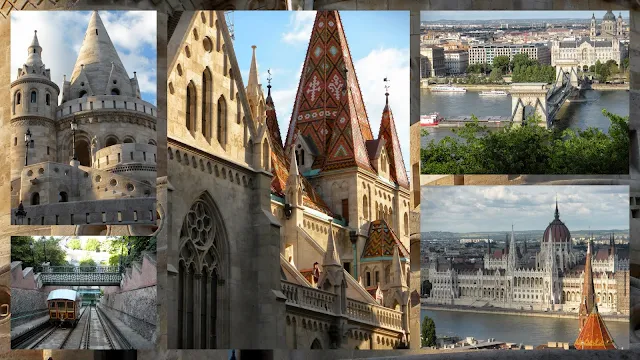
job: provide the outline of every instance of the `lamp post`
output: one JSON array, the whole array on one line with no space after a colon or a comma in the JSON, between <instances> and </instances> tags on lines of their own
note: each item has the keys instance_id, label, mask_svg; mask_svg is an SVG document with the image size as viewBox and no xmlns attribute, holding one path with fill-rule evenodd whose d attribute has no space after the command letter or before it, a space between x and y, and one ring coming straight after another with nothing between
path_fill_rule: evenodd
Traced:
<instances>
[{"instance_id":1,"label":"lamp post","mask_svg":"<svg viewBox=\"0 0 640 360\"><path fill-rule=\"evenodd\" d=\"M16 218L16 224L17 226L19 220L21 226L23 223L23 221L27 214L24 208L22 201L20 201L18 208L18 210L14 213Z\"/></svg>"},{"instance_id":2,"label":"lamp post","mask_svg":"<svg viewBox=\"0 0 640 360\"><path fill-rule=\"evenodd\" d=\"M77 161L76 149L75 142L75 133L78 128L78 124L75 118L75 116L71 121L72 140L73 152L73 160L76 161Z\"/></svg>"},{"instance_id":3,"label":"lamp post","mask_svg":"<svg viewBox=\"0 0 640 360\"><path fill-rule=\"evenodd\" d=\"M29 128L25 134L25 150L26 148L25 155L25 166L29 165L28 164L28 149L31 142L32 135L30 131L30 129Z\"/></svg>"},{"instance_id":4,"label":"lamp post","mask_svg":"<svg viewBox=\"0 0 640 360\"><path fill-rule=\"evenodd\" d=\"M34 246L33 241L29 246L31 250L33 262L33 266L35 269L36 264L34 252Z\"/></svg>"},{"instance_id":5,"label":"lamp post","mask_svg":"<svg viewBox=\"0 0 640 360\"><path fill-rule=\"evenodd\" d=\"M44 263L48 262L47 261L46 250L46 238L42 237L41 240L43 241L44 257Z\"/></svg>"}]
</instances>

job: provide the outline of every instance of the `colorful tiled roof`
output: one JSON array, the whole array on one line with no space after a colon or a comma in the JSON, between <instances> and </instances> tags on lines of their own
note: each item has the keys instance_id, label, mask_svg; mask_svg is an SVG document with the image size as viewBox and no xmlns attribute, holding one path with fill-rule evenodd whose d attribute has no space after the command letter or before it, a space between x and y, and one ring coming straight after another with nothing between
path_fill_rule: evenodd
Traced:
<instances>
[{"instance_id":1,"label":"colorful tiled roof","mask_svg":"<svg viewBox=\"0 0 640 360\"><path fill-rule=\"evenodd\" d=\"M343 168L359 167L373 172L365 145L366 140L373 140L373 137L341 20L337 11L317 11L292 113L291 122L288 130L286 146L293 144L295 134L300 133L319 151L313 165L313 169L328 170Z\"/></svg>"},{"instance_id":2,"label":"colorful tiled roof","mask_svg":"<svg viewBox=\"0 0 640 360\"><path fill-rule=\"evenodd\" d=\"M588 317L584 326L574 344L577 350L601 350L616 349L614 341L597 309L594 310Z\"/></svg>"},{"instance_id":3,"label":"colorful tiled roof","mask_svg":"<svg viewBox=\"0 0 640 360\"><path fill-rule=\"evenodd\" d=\"M399 256L405 258L409 259L409 253L408 251L393 231L384 220L374 220L370 225L367 241L366 241L363 253L362 258L389 257L393 256L394 246L397 244L399 248Z\"/></svg>"},{"instance_id":4,"label":"colorful tiled roof","mask_svg":"<svg viewBox=\"0 0 640 360\"><path fill-rule=\"evenodd\" d=\"M383 138L385 141L385 147L389 158L391 179L400 186L409 189L409 183L405 166L402 155L393 115L393 114L388 103L388 93L387 95L387 103L383 111L379 134L379 138Z\"/></svg>"},{"instance_id":5,"label":"colorful tiled roof","mask_svg":"<svg viewBox=\"0 0 640 360\"><path fill-rule=\"evenodd\" d=\"M268 95L265 101L266 109L266 121L268 134L270 138L272 153L272 172L274 176L271 183L271 190L273 194L284 198L284 192L289 174L290 161L285 155L277 119L276 110L270 92L270 84L268 87ZM306 178L302 177L304 205L308 207L324 213L330 216L333 216L332 212L323 200L317 193Z\"/></svg>"}]
</instances>

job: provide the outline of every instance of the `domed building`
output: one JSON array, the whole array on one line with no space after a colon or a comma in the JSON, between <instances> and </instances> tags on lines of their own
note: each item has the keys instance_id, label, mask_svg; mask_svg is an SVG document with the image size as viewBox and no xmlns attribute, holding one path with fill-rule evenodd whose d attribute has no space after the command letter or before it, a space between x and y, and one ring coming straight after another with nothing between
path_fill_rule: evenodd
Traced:
<instances>
[{"instance_id":1,"label":"domed building","mask_svg":"<svg viewBox=\"0 0 640 360\"><path fill-rule=\"evenodd\" d=\"M42 56L43 49L35 32L24 64L18 69L17 78L11 84L11 193L12 223L28 225L73 225L77 234L97 235L108 233L109 224L150 227L156 223L156 135L157 111L155 106L142 99L136 73L130 78L98 13L93 11L70 80L65 77L61 90L51 78L50 70L46 68ZM58 98L62 89L61 104Z\"/></svg>"},{"instance_id":2,"label":"domed building","mask_svg":"<svg viewBox=\"0 0 640 360\"><path fill-rule=\"evenodd\" d=\"M577 312L580 307L584 282L586 257L589 256L592 264L596 303L602 313L629 313L628 293L629 259L625 251L617 251L613 235L608 246L602 246L595 254L582 252L574 249L569 228L560 218L560 212L556 201L554 218L546 228L540 241L540 250L532 254L526 250L526 240L522 249L517 245L514 230L502 250L492 250L490 246L482 261L468 262L452 261L444 262L436 260L430 263L429 280L432 285L430 296L425 300L429 303L476 307L489 306L525 310Z\"/></svg>"},{"instance_id":3,"label":"domed building","mask_svg":"<svg viewBox=\"0 0 640 360\"><path fill-rule=\"evenodd\" d=\"M616 17L610 9L603 17L600 26L600 32L597 31L597 24L595 14L592 15L590 26L590 37L594 38L598 36L604 38L611 38L622 37L624 34L624 23L621 14L621 12L617 18Z\"/></svg>"}]
</instances>

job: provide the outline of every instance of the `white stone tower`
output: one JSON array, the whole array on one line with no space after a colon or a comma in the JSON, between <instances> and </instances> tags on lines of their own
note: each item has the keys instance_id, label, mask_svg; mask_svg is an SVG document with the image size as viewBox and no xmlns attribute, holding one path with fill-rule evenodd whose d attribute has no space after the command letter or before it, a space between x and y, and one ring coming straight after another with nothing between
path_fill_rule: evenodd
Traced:
<instances>
[{"instance_id":1,"label":"white stone tower","mask_svg":"<svg viewBox=\"0 0 640 360\"><path fill-rule=\"evenodd\" d=\"M30 131L32 140L29 146L27 163L32 164L47 161L54 161L56 157L56 142L55 115L58 102L59 88L50 78L50 70L46 68L42 60L42 48L39 44L36 31L28 49L28 56L26 62L18 70L17 79L11 83L12 106L11 111L11 181L19 180L22 170L25 165L25 132ZM19 181L13 185L14 192L19 191Z\"/></svg>"},{"instance_id":2,"label":"white stone tower","mask_svg":"<svg viewBox=\"0 0 640 360\"><path fill-rule=\"evenodd\" d=\"M590 24L590 38L594 39L597 35L596 20L595 15L593 12Z\"/></svg>"},{"instance_id":3,"label":"white stone tower","mask_svg":"<svg viewBox=\"0 0 640 360\"><path fill-rule=\"evenodd\" d=\"M616 33L617 37L622 37L624 34L624 24L623 19L621 15L621 13L620 12L616 22Z\"/></svg>"}]
</instances>

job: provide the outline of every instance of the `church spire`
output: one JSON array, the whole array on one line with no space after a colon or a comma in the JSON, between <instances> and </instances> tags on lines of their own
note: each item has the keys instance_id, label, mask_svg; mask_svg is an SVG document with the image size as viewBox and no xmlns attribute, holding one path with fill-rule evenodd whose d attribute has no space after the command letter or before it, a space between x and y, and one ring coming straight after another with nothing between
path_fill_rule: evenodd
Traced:
<instances>
[{"instance_id":1,"label":"church spire","mask_svg":"<svg viewBox=\"0 0 640 360\"><path fill-rule=\"evenodd\" d=\"M507 264L508 269L512 270L513 271L516 267L516 262L517 252L515 240L514 227L512 223L512 229L510 242L508 256L508 266Z\"/></svg>"},{"instance_id":2,"label":"church spire","mask_svg":"<svg viewBox=\"0 0 640 360\"><path fill-rule=\"evenodd\" d=\"M365 142L369 140L373 140L373 136L348 45L343 25L338 12L332 11L318 11L315 18L296 96L286 140L286 148L295 142L296 135L300 133L306 138L317 153L313 166L322 170L331 170L357 167L373 172Z\"/></svg>"},{"instance_id":3,"label":"church spire","mask_svg":"<svg viewBox=\"0 0 640 360\"><path fill-rule=\"evenodd\" d=\"M556 194L556 199L555 214L554 216L556 220L559 220L559 216L558 203L557 196Z\"/></svg>"},{"instance_id":4,"label":"church spire","mask_svg":"<svg viewBox=\"0 0 640 360\"><path fill-rule=\"evenodd\" d=\"M592 240L589 238L588 243L584 272L584 276L581 303L579 312L580 322L580 329L582 330L589 314L595 309L597 312L597 305L595 302L595 295L592 270Z\"/></svg>"},{"instance_id":5,"label":"church spire","mask_svg":"<svg viewBox=\"0 0 640 360\"><path fill-rule=\"evenodd\" d=\"M256 45L252 45L252 58L250 68L249 76L247 84L247 88L251 89L256 88L259 86L259 80L257 64L256 55Z\"/></svg>"},{"instance_id":6,"label":"church spire","mask_svg":"<svg viewBox=\"0 0 640 360\"><path fill-rule=\"evenodd\" d=\"M379 139L385 139L385 149L389 159L391 179L402 187L409 189L409 183L403 159L393 114L389 105L389 79L385 77L383 81L385 82L385 87L386 105L383 110L379 133Z\"/></svg>"},{"instance_id":7,"label":"church spire","mask_svg":"<svg viewBox=\"0 0 640 360\"><path fill-rule=\"evenodd\" d=\"M342 266L336 247L333 234L332 226L330 222L328 238L327 247L322 264L323 268L329 266ZM296 162L293 159L292 162Z\"/></svg>"}]
</instances>

